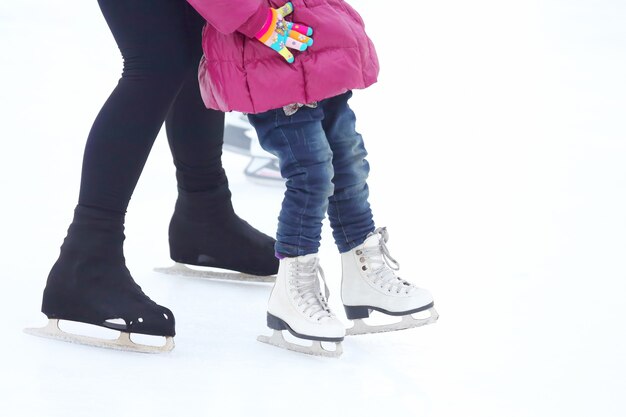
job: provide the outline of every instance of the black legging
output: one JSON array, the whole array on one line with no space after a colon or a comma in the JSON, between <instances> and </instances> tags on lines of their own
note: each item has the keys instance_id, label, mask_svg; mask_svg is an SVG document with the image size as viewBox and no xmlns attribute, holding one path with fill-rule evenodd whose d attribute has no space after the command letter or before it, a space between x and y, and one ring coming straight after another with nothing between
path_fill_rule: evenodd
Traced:
<instances>
[{"instance_id":1,"label":"black legging","mask_svg":"<svg viewBox=\"0 0 626 417\"><path fill-rule=\"evenodd\" d=\"M184 0L97 0L124 59L123 76L95 120L87 141L84 157L79 201L80 205L124 213L156 137L165 120L168 139L175 163L179 187L186 191L207 191L227 182L221 163L221 154L224 117L223 113L206 109L201 99L197 78L197 68L202 53L201 36L204 19Z\"/></svg>"}]
</instances>

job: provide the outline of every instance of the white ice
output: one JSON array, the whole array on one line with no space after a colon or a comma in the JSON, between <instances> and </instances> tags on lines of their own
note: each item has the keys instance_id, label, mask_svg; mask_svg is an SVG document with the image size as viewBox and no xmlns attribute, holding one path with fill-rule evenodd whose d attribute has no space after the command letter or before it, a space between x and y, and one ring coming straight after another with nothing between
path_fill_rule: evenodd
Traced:
<instances>
[{"instance_id":1,"label":"white ice","mask_svg":"<svg viewBox=\"0 0 626 417\"><path fill-rule=\"evenodd\" d=\"M122 61L95 1L75 0L30 2L4 1L0 5L0 194L0 249L2 338L0 360L0 416L318 416L442 416L485 417L624 416L626 289L626 16L625 3L614 0L355 1L378 48L382 67L379 84L354 96L353 104L371 156L371 200L378 225L389 227L391 253L401 263L403 276L433 291L441 318L437 324L413 330L345 339L343 357L334 361L281 350L256 342L257 334L270 334L263 321L270 286L198 281L155 274L151 268L168 264L167 227L175 199L174 170L164 134L159 135L128 211L125 253L134 278L152 298L174 310L177 321L176 350L159 356L103 350L23 335L22 328L46 323L39 309L46 276L58 253L77 199L83 146L93 119L119 77ZM238 214L270 235L274 233L282 191L252 184L243 177L246 157L225 153L224 158ZM326 227L320 256L332 291L331 305L342 315L339 295L339 258Z\"/></svg>"}]
</instances>

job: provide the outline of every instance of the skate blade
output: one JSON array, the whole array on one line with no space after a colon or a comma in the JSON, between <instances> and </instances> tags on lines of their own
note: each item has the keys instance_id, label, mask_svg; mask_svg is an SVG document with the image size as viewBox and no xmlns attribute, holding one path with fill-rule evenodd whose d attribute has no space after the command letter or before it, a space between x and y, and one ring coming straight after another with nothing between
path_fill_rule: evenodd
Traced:
<instances>
[{"instance_id":1,"label":"skate blade","mask_svg":"<svg viewBox=\"0 0 626 417\"><path fill-rule=\"evenodd\" d=\"M117 339L104 339L68 333L60 329L58 319L49 319L48 324L42 328L25 328L24 332L31 335L85 345L118 350L146 353L163 353L171 351L174 347L174 341L172 336L165 337L165 344L162 346L154 346L135 343L130 338L130 334L122 331Z\"/></svg>"},{"instance_id":2,"label":"skate blade","mask_svg":"<svg viewBox=\"0 0 626 417\"><path fill-rule=\"evenodd\" d=\"M304 346L289 342L285 340L282 334L282 331L274 330L272 336L261 335L257 337L257 341L281 348L305 354L317 356L337 358L341 356L343 352L341 343L336 343L336 349L332 351L325 349L322 345L320 341L312 341L312 346Z\"/></svg>"},{"instance_id":3,"label":"skate blade","mask_svg":"<svg viewBox=\"0 0 626 417\"><path fill-rule=\"evenodd\" d=\"M353 327L346 329L346 335L358 335L376 333L395 331L418 327L434 323L438 320L439 316L434 307L432 307L426 311L430 313L429 317L422 319L416 319L410 315L402 316L402 320L396 323L380 325L370 325L364 322L363 319L355 319Z\"/></svg>"},{"instance_id":4,"label":"skate blade","mask_svg":"<svg viewBox=\"0 0 626 417\"><path fill-rule=\"evenodd\" d=\"M232 281L241 282L264 282L271 283L275 282L275 276L261 276L248 274L237 272L227 272L211 270L207 269L203 270L197 270L180 263L176 263L170 267L160 267L154 268L154 271L160 273L204 279L211 279Z\"/></svg>"}]
</instances>

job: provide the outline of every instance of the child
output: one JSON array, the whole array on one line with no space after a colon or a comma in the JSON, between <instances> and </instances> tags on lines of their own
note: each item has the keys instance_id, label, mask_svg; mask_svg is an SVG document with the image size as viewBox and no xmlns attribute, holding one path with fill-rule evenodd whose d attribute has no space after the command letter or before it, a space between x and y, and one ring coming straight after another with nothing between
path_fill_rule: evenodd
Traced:
<instances>
[{"instance_id":1,"label":"child","mask_svg":"<svg viewBox=\"0 0 626 417\"><path fill-rule=\"evenodd\" d=\"M203 33L204 58L201 63L199 77L204 101L207 107L225 111L235 110L249 113L249 120L256 130L262 147L278 157L282 176L287 180L277 233L276 254L280 261L279 271L269 302L267 317L268 326L275 330L273 338L261 340L290 349L328 356L339 356L346 329L330 310L327 302L328 290L320 291L319 275L323 276L317 256L323 217L328 213L335 241L341 254L342 270L341 296L348 319L357 320L348 333L352 334L403 329L433 322L438 318L431 294L396 276L398 264L389 254L386 244L388 237L387 229L375 227L368 201L367 177L369 170L362 138L355 130L355 116L347 104L353 89L367 87L376 81L378 66L375 50L365 31L361 17L343 0L295 0L278 9L268 8L279 4L261 2L257 12L251 5L252 15L245 14L236 21L217 19L207 10L205 16L209 21ZM370 327L360 320L369 316L370 310L404 318L399 324ZM287 330L297 337L317 341L309 348L286 342L282 337L281 330ZM315 28L315 44L313 48L312 28L285 21L283 17L290 13ZM430 309L430 318L419 320L409 314ZM321 341L337 342L337 349L330 352L321 347ZM245 8L248 3L259 4L257 0L237 2ZM284 46L300 51L295 58ZM241 33L230 33L234 28Z\"/></svg>"}]
</instances>

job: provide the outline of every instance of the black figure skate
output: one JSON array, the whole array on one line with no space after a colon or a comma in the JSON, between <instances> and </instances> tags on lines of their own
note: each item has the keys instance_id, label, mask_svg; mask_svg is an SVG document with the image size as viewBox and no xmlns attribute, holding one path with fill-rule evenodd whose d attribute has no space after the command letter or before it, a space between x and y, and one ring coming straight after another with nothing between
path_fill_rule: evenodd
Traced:
<instances>
[{"instance_id":1,"label":"black figure skate","mask_svg":"<svg viewBox=\"0 0 626 417\"><path fill-rule=\"evenodd\" d=\"M48 325L40 329L25 329L29 334L89 345L116 349L150 353L165 352L174 348L175 320L171 311L151 300L134 281L125 265L123 253L124 229L124 214L78 206L61 249L61 253L49 275L43 297L42 311L49 319ZM66 332L59 328L59 319L91 324L119 331L119 338L111 340L78 335ZM131 334L139 334L165 337L165 342L161 347L136 343L131 340Z\"/></svg>"}]
</instances>

